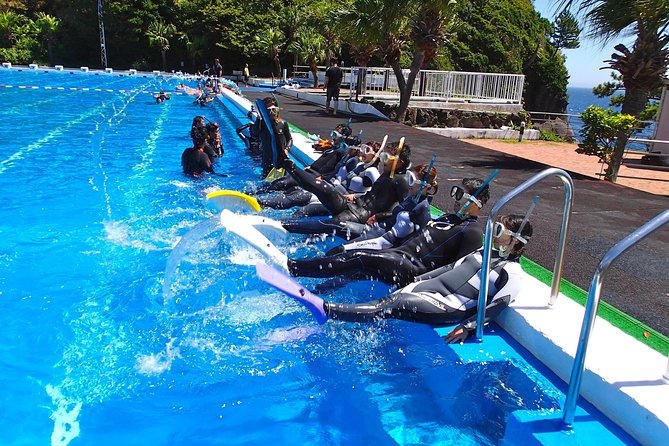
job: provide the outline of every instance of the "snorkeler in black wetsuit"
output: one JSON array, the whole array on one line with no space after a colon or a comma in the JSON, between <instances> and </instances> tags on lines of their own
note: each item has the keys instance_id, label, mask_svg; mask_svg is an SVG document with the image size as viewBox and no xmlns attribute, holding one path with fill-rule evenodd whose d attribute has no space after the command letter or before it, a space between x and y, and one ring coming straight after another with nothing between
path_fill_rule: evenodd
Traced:
<instances>
[{"instance_id":1,"label":"snorkeler in black wetsuit","mask_svg":"<svg viewBox=\"0 0 669 446\"><path fill-rule=\"evenodd\" d=\"M328 251L326 255L332 255L347 251L363 249L370 250L380 250L399 246L416 232L423 230L431 219L430 204L433 197L438 191L437 170L433 166L428 173L428 165L418 165L410 170L411 174L407 176L409 183L409 195L389 213L376 214L368 219L368 224L363 227L360 235L349 242L338 246ZM359 233L348 225L346 235L341 238Z\"/></svg>"},{"instance_id":2,"label":"snorkeler in black wetsuit","mask_svg":"<svg viewBox=\"0 0 669 446\"><path fill-rule=\"evenodd\" d=\"M252 106L250 111L246 114L249 122L235 129L238 136L244 143L251 156L255 158L259 155L261 155L260 148L259 136L256 132L258 129L254 121L259 120L258 115L253 106Z\"/></svg>"},{"instance_id":3,"label":"snorkeler in black wetsuit","mask_svg":"<svg viewBox=\"0 0 669 446\"><path fill-rule=\"evenodd\" d=\"M202 176L204 172L214 173L210 159L204 151L206 136L205 134L199 131L194 131L193 142L194 146L185 150L182 154L182 158L181 162L184 173L196 176Z\"/></svg>"},{"instance_id":4,"label":"snorkeler in black wetsuit","mask_svg":"<svg viewBox=\"0 0 669 446\"><path fill-rule=\"evenodd\" d=\"M292 276L329 277L336 275L369 276L390 284L404 285L414 280L418 276L434 269L450 263L480 248L483 234L477 222L477 217L482 207L489 197L488 185L478 192L477 198L472 196L483 184L483 180L472 178L465 178L462 182L462 194L458 194L460 199L465 197L467 201L461 208L456 198L456 206L460 207L459 214L448 214L429 222L423 230L413 235L398 247L382 250L361 250L345 251L338 254L304 260L289 259L287 266Z\"/></svg>"},{"instance_id":5,"label":"snorkeler in black wetsuit","mask_svg":"<svg viewBox=\"0 0 669 446\"><path fill-rule=\"evenodd\" d=\"M316 163L327 154L325 154L311 165L303 170L312 174L316 178L327 180L342 194L354 193L360 195L369 190L379 176L379 172L371 161L375 153L372 147L368 148L372 154L364 154L364 159L354 155L359 154L359 148L349 146L348 150L353 154L345 166L340 168L335 176L333 171L323 176L315 169L325 165ZM262 208L286 209L301 206L300 213L306 205L311 209L324 209L320 215L328 215L327 209L318 202L315 195L299 186L292 176L287 175L269 184L273 187L279 183L293 185L282 191L256 197ZM344 174L343 180L339 177ZM350 167L350 172L345 168Z\"/></svg>"},{"instance_id":6,"label":"snorkeler in black wetsuit","mask_svg":"<svg viewBox=\"0 0 669 446\"><path fill-rule=\"evenodd\" d=\"M297 293L287 290L288 294L309 309L320 324L332 319L354 322L372 322L387 318L399 319L438 326L460 324L444 338L446 342L462 342L476 330L479 292L482 261L482 250L477 250L451 264L417 277L416 281L381 299L363 303L344 304L328 302L302 288ZM525 246L532 234L533 229L526 216L510 215L499 218L493 231L494 247L491 257L488 294L486 305L485 321L492 319L511 303L521 290L523 274L519 261ZM258 271L264 281L263 274L273 275L277 273L259 267ZM283 290L277 283L286 281L273 279L269 283ZM293 284L287 287L294 288L300 284Z\"/></svg>"},{"instance_id":7,"label":"snorkeler in black wetsuit","mask_svg":"<svg viewBox=\"0 0 669 446\"><path fill-rule=\"evenodd\" d=\"M408 191L408 186L405 176L406 169L410 167L410 147L406 144L397 155L395 154L398 149L396 145L389 144L380 158L379 171L383 173L375 182L370 191L361 196L357 197L353 194L342 195L330 182L318 179L297 168L289 159L285 163L287 171L292 175L300 186L316 195L322 204L333 216L334 222L349 221L365 224L370 216L382 212L387 212L404 199ZM284 222L284 226L289 232L306 233L313 232L303 232L302 221ZM305 225L313 225L313 220ZM324 232L319 230L315 233Z\"/></svg>"}]
</instances>

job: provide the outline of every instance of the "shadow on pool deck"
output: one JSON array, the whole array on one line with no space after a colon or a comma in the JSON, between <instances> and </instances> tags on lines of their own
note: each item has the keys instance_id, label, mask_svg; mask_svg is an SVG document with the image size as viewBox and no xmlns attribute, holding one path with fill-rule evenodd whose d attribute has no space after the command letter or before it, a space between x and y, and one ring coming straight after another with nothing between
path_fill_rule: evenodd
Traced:
<instances>
[{"instance_id":1,"label":"shadow on pool deck","mask_svg":"<svg viewBox=\"0 0 669 446\"><path fill-rule=\"evenodd\" d=\"M587 291L594 272L603 255L614 245L637 228L669 207L669 197L599 180L589 165L595 158L576 154L563 148L542 150L542 142L517 144L487 140L465 141L448 138L393 122L353 118L351 126L354 134L363 129L363 140L381 140L387 133L391 142L403 136L411 147L411 158L414 163L428 163L433 153L438 154L437 165L441 190L435 197L433 204L444 210L452 209L453 203L446 190L464 177L473 176L485 178L496 168L502 169L491 185L491 200L484 210L484 215L499 198L535 174L549 167L559 167L569 171L574 181L574 204L566 254L563 277ZM669 280L666 275L669 264L669 227L657 231L616 261L608 271L602 288L602 299L665 335L669 335ZM561 181L556 178L544 181L509 204L505 211L524 213L535 194L542 196L532 217L535 233L527 251L527 256L549 270L553 269L564 200L564 189ZM348 120L348 116L327 116L321 107L280 96L282 117L303 130L326 137L337 124ZM641 172L640 177L666 175L666 181L637 180L649 187L647 183L656 184L656 193L662 194L665 188L669 188L669 173L625 168L623 176L630 176L630 171ZM267 95L261 92L248 92L245 96L252 100ZM515 150L533 152L520 157L508 152ZM628 178L621 178L621 183L629 184ZM495 148L481 147L494 144ZM553 147L553 142L543 147Z\"/></svg>"}]
</instances>

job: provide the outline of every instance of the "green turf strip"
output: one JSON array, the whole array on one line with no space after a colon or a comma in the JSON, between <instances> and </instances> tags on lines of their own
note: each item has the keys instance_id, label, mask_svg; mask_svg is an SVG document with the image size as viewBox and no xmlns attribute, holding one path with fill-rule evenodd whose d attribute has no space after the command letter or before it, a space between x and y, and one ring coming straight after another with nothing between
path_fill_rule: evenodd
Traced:
<instances>
[{"instance_id":1,"label":"green turf strip","mask_svg":"<svg viewBox=\"0 0 669 446\"><path fill-rule=\"evenodd\" d=\"M598 316L599 316L624 332L653 349L664 355L669 355L669 338L619 310L601 299L598 309ZM521 261L521 265L524 271L546 285L551 286L553 276L552 272L540 265L522 256ZM560 286L560 292L584 307L587 300L588 293L577 286L562 278Z\"/></svg>"}]
</instances>

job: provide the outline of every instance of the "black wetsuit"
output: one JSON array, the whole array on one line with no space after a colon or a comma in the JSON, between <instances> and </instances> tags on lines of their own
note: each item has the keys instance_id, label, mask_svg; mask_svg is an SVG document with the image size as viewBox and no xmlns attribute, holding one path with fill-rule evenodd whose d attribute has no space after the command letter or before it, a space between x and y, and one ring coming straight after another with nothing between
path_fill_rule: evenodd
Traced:
<instances>
[{"instance_id":1,"label":"black wetsuit","mask_svg":"<svg viewBox=\"0 0 669 446\"><path fill-rule=\"evenodd\" d=\"M298 186L294 186L284 192L280 192L257 197L258 202L263 208L284 209L289 209L298 206L304 206L310 203L313 197L312 193L305 190Z\"/></svg>"},{"instance_id":2,"label":"black wetsuit","mask_svg":"<svg viewBox=\"0 0 669 446\"><path fill-rule=\"evenodd\" d=\"M181 162L184 173L196 175L200 175L204 172L214 173L209 157L202 151L194 147L185 150L182 154L182 158Z\"/></svg>"},{"instance_id":3,"label":"black wetsuit","mask_svg":"<svg viewBox=\"0 0 669 446\"><path fill-rule=\"evenodd\" d=\"M256 155L259 151L259 145L257 140L257 136L252 134L251 127L254 125L253 122L249 122L241 126L236 129L236 132L239 137L244 143L247 149L252 155ZM246 135L245 130L248 130L249 135Z\"/></svg>"},{"instance_id":4,"label":"black wetsuit","mask_svg":"<svg viewBox=\"0 0 669 446\"><path fill-rule=\"evenodd\" d=\"M327 69L325 75L328 80L326 95L326 104L329 108L329 103L333 98L336 102L339 98L340 86L343 76L343 73L340 67L333 65Z\"/></svg>"},{"instance_id":5,"label":"black wetsuit","mask_svg":"<svg viewBox=\"0 0 669 446\"><path fill-rule=\"evenodd\" d=\"M403 172L397 172L392 179L386 172L378 178L370 191L352 201L348 201L329 181L318 180L311 175L296 167L291 163L286 163L286 168L301 187L317 196L323 206L333 215L335 220L365 223L370 216L382 212L388 212L399 202L403 200L409 189ZM300 232L298 223L292 222L284 227L290 232Z\"/></svg>"},{"instance_id":6,"label":"black wetsuit","mask_svg":"<svg viewBox=\"0 0 669 446\"><path fill-rule=\"evenodd\" d=\"M262 170L262 178L266 177L273 167L273 149L271 136L264 120L258 116L255 121L255 122L250 131L252 135L258 135L259 142L259 146L262 156L261 164Z\"/></svg>"},{"instance_id":7,"label":"black wetsuit","mask_svg":"<svg viewBox=\"0 0 669 446\"><path fill-rule=\"evenodd\" d=\"M288 267L291 274L297 276L320 277L330 277L336 275L358 275L369 276L390 284L406 285L414 280L418 276L439 267L449 264L481 247L483 235L475 217L468 217L464 221L454 214L449 214L429 222L423 230L415 234L398 247L380 251L376 250L361 250L347 251L333 255L303 260L288 259Z\"/></svg>"},{"instance_id":8,"label":"black wetsuit","mask_svg":"<svg viewBox=\"0 0 669 446\"><path fill-rule=\"evenodd\" d=\"M258 118L252 132L260 135L260 143L262 154L262 161L263 177L266 177L269 172L274 168L281 168L286 157L283 149L292 147L292 137L287 122L281 120L277 123L272 123L273 129L275 134L277 147L273 147L272 143L272 139L266 124L262 119ZM273 161L276 156L276 163Z\"/></svg>"},{"instance_id":9,"label":"black wetsuit","mask_svg":"<svg viewBox=\"0 0 669 446\"><path fill-rule=\"evenodd\" d=\"M475 331L482 259L482 252L479 250L451 264L419 277L417 281L382 299L364 303L352 304L324 303L325 312L329 318L355 322L365 322L387 318L393 318L439 326L461 323L468 332ZM522 280L522 271L517 257L501 258L496 251L492 251L485 319L486 323L510 304L521 290Z\"/></svg>"},{"instance_id":10,"label":"black wetsuit","mask_svg":"<svg viewBox=\"0 0 669 446\"><path fill-rule=\"evenodd\" d=\"M328 149L309 166L303 170L315 176L322 176L328 178L333 175L334 169L338 162L341 158L343 153L335 149ZM260 194L268 192L283 191L290 193L295 186L299 185L292 176L287 175L271 182L262 184L248 193L255 194Z\"/></svg>"},{"instance_id":11,"label":"black wetsuit","mask_svg":"<svg viewBox=\"0 0 669 446\"><path fill-rule=\"evenodd\" d=\"M290 132L289 126L287 122L283 120L281 120L274 125L275 133L277 141L277 160L275 165L274 163L274 168L279 168L283 167L283 162L286 157L284 149L290 149L292 146L292 136Z\"/></svg>"},{"instance_id":12,"label":"black wetsuit","mask_svg":"<svg viewBox=\"0 0 669 446\"><path fill-rule=\"evenodd\" d=\"M373 250L388 249L392 247L398 247L412 236L416 231L420 231L425 228L431 219L430 208L431 196L424 197L416 203L413 196L408 196L403 202L393 208L391 215L381 214L376 214L377 222L373 225L365 225L359 234L356 228L345 227L347 237L343 237L338 230L334 232L339 236L353 240L344 244L337 246L326 253L326 255L338 254L345 251L365 249L364 250L372 249Z\"/></svg>"}]
</instances>

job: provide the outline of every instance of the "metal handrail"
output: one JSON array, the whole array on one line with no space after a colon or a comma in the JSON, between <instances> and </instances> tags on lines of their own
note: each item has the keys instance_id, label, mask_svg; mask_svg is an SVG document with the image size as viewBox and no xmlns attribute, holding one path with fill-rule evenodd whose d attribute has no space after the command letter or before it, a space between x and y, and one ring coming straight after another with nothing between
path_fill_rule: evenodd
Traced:
<instances>
[{"instance_id":1,"label":"metal handrail","mask_svg":"<svg viewBox=\"0 0 669 446\"><path fill-rule=\"evenodd\" d=\"M566 241L573 203L573 180L567 172L561 169L549 168L535 175L505 195L497 201L490 212L487 220L483 250L477 317L476 339L482 340L488 291L488 279L490 267L490 255L492 247L492 232L494 223L497 219L500 211L508 202L538 182L549 176L557 176L564 182L565 190L564 207L556 258L553 273L553 278L551 288L550 307L554 304L558 294L562 274L564 254L566 246Z\"/></svg>"},{"instance_id":2,"label":"metal handrail","mask_svg":"<svg viewBox=\"0 0 669 446\"><path fill-rule=\"evenodd\" d=\"M616 244L604 255L597 268L592 279L586 304L584 318L569 383L569 387L564 407L562 420L566 427L570 428L573 422L584 369L585 357L591 331L594 325L598 308L604 275L614 260L640 241L665 224L669 222L669 209L667 209Z\"/></svg>"}]
</instances>

